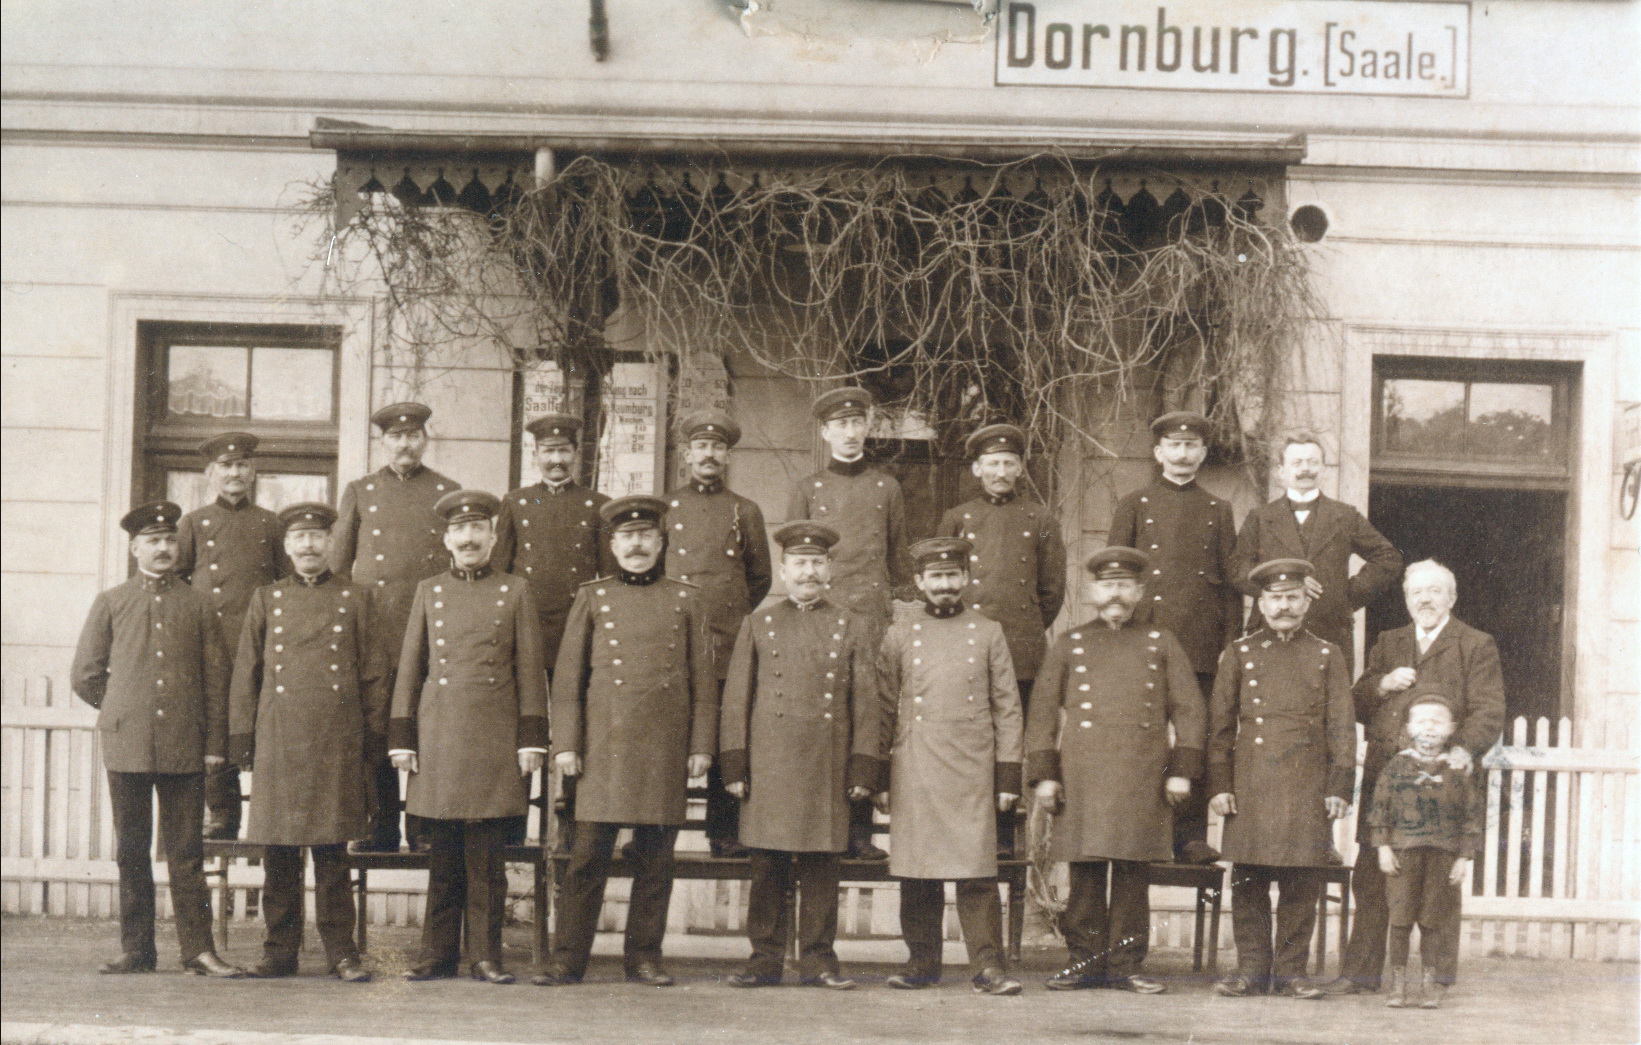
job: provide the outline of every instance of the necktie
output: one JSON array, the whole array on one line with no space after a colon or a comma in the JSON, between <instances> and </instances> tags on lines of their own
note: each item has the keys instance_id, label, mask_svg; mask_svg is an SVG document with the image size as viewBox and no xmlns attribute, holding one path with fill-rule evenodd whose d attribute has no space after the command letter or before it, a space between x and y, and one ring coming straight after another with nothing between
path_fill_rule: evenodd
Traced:
<instances>
[{"instance_id":1,"label":"necktie","mask_svg":"<svg viewBox=\"0 0 1641 1045\"><path fill-rule=\"evenodd\" d=\"M1419 652L1421 656L1427 652L1432 640L1432 636L1427 633L1420 631L1417 636L1417 643Z\"/></svg>"}]
</instances>

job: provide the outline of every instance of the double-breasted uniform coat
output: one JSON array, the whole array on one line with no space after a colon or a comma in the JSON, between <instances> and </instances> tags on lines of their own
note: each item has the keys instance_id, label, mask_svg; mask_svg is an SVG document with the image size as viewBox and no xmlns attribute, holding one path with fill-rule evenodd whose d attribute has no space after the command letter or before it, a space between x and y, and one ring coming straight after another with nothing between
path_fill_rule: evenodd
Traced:
<instances>
[{"instance_id":1,"label":"double-breasted uniform coat","mask_svg":"<svg viewBox=\"0 0 1641 1045\"><path fill-rule=\"evenodd\" d=\"M582 584L615 571L598 508L611 498L572 481L554 486L543 481L512 491L502 501L502 510L496 521L497 541L491 559L497 569L523 577L528 582L539 619L548 670L552 670L575 594Z\"/></svg>"},{"instance_id":2,"label":"double-breasted uniform coat","mask_svg":"<svg viewBox=\"0 0 1641 1045\"><path fill-rule=\"evenodd\" d=\"M254 592L290 570L283 552L283 529L276 514L251 502L248 498L236 504L220 496L212 502L185 514L178 523L178 558L175 573L208 598L222 620L221 632L231 651L237 648L245 615Z\"/></svg>"},{"instance_id":3,"label":"double-breasted uniform coat","mask_svg":"<svg viewBox=\"0 0 1641 1045\"><path fill-rule=\"evenodd\" d=\"M1058 614L1064 599L1066 553L1056 520L1043 504L1011 494L1000 498L985 495L949 509L942 517L938 535L962 537L974 544L969 563L970 587L965 597L970 607L1002 626L1010 651L1017 683L1034 680L1048 645L1046 632Z\"/></svg>"},{"instance_id":4,"label":"double-breasted uniform coat","mask_svg":"<svg viewBox=\"0 0 1641 1045\"><path fill-rule=\"evenodd\" d=\"M1260 590L1247 576L1260 563L1278 559L1299 559L1311 563L1324 592L1314 600L1306 617L1306 629L1343 650L1348 672L1354 648L1352 614L1389 589L1397 579L1404 563L1400 554L1354 507L1320 494L1314 500L1302 525L1284 496L1253 509L1245 519L1236 544L1234 581L1244 593L1257 599ZM1349 572L1351 555L1362 557L1364 565L1353 577ZM1257 605L1250 610L1249 631L1260 625Z\"/></svg>"},{"instance_id":5,"label":"double-breasted uniform coat","mask_svg":"<svg viewBox=\"0 0 1641 1045\"><path fill-rule=\"evenodd\" d=\"M833 527L841 537L832 550L832 575L828 598L833 602L861 614L881 630L891 621L894 591L910 583L911 575L906 550L904 495L897 479L863 459L852 462L830 461L826 468L800 481L789 498L787 520L809 519Z\"/></svg>"},{"instance_id":6,"label":"double-breasted uniform coat","mask_svg":"<svg viewBox=\"0 0 1641 1045\"><path fill-rule=\"evenodd\" d=\"M897 877L927 879L991 878L997 874L995 816L997 794L1021 792L1022 724L1019 696L1004 632L998 623L959 604L960 612L945 617L926 613L891 625L881 644L880 666L885 708L889 715L891 823L890 873Z\"/></svg>"},{"instance_id":7,"label":"double-breasted uniform coat","mask_svg":"<svg viewBox=\"0 0 1641 1045\"><path fill-rule=\"evenodd\" d=\"M1162 861L1172 856L1172 814L1163 794L1165 777L1199 775L1206 743L1207 709L1188 655L1169 632L1133 622L1116 629L1097 619L1073 628L1053 642L1042 668L1026 724L1027 785L1054 779L1064 785L1064 808L1054 819L1050 859L1057 861ZM1177 737L1170 747L1169 724Z\"/></svg>"},{"instance_id":8,"label":"double-breasted uniform coat","mask_svg":"<svg viewBox=\"0 0 1641 1045\"><path fill-rule=\"evenodd\" d=\"M725 784L748 783L748 794L741 811L739 840L749 847L787 852L844 852L848 845L849 787L860 786L874 792L882 789L883 706L878 691L876 652L869 624L857 615L823 599L804 607L785 598L747 617L740 628L723 696L719 744Z\"/></svg>"},{"instance_id":9,"label":"double-breasted uniform coat","mask_svg":"<svg viewBox=\"0 0 1641 1045\"><path fill-rule=\"evenodd\" d=\"M666 575L697 585L714 659L716 676L720 681L728 676L732 653L744 619L769 593L773 577L770 550L763 514L756 502L727 489L721 481L706 483L692 481L668 495Z\"/></svg>"},{"instance_id":10,"label":"double-breasted uniform coat","mask_svg":"<svg viewBox=\"0 0 1641 1045\"><path fill-rule=\"evenodd\" d=\"M312 580L295 575L258 589L251 598L236 657L230 696L230 750L237 764L254 763L256 775L246 833L247 841L279 846L340 845L363 836L368 814L366 756L383 748L387 728L386 665L370 646L370 592L349 578L326 571Z\"/></svg>"}]
</instances>

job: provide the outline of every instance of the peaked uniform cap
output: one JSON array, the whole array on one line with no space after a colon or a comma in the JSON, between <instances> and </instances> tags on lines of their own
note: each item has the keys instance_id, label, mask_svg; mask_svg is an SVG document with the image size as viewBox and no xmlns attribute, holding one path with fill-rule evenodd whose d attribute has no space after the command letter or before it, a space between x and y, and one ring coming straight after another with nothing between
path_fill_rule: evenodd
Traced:
<instances>
[{"instance_id":1,"label":"peaked uniform cap","mask_svg":"<svg viewBox=\"0 0 1641 1045\"><path fill-rule=\"evenodd\" d=\"M782 525L773 534L775 541L786 551L828 552L841 538L837 531L824 524L808 520L795 520Z\"/></svg>"},{"instance_id":2,"label":"peaked uniform cap","mask_svg":"<svg viewBox=\"0 0 1641 1045\"><path fill-rule=\"evenodd\" d=\"M208 462L231 460L248 457L254 454L259 445L258 437L250 433L240 432L226 432L212 437L201 443L198 449L202 457Z\"/></svg>"},{"instance_id":3,"label":"peaked uniform cap","mask_svg":"<svg viewBox=\"0 0 1641 1045\"><path fill-rule=\"evenodd\" d=\"M435 503L434 510L450 524L477 519L492 519L499 513L501 505L500 499L487 491L472 489L463 489L446 494Z\"/></svg>"},{"instance_id":4,"label":"peaked uniform cap","mask_svg":"<svg viewBox=\"0 0 1641 1045\"><path fill-rule=\"evenodd\" d=\"M1149 426L1154 439L1159 440L1166 437L1183 438L1193 435L1204 440L1210 436L1211 425L1207 417L1199 413L1191 411L1175 411L1158 416Z\"/></svg>"},{"instance_id":5,"label":"peaked uniform cap","mask_svg":"<svg viewBox=\"0 0 1641 1045\"><path fill-rule=\"evenodd\" d=\"M1150 565L1150 557L1142 551L1126 546L1109 546L1094 553L1085 563L1085 570L1096 579L1132 578L1141 579Z\"/></svg>"},{"instance_id":6,"label":"peaked uniform cap","mask_svg":"<svg viewBox=\"0 0 1641 1045\"><path fill-rule=\"evenodd\" d=\"M1264 590L1287 590L1297 587L1303 587L1306 578L1314 575L1316 569L1310 562L1300 559L1287 558L1270 560L1255 567L1249 574L1249 581Z\"/></svg>"},{"instance_id":7,"label":"peaked uniform cap","mask_svg":"<svg viewBox=\"0 0 1641 1045\"><path fill-rule=\"evenodd\" d=\"M697 438L712 437L720 439L728 446L734 447L741 438L742 432L738 424L725 411L708 409L689 413L680 420L679 431L683 439L687 441Z\"/></svg>"},{"instance_id":8,"label":"peaked uniform cap","mask_svg":"<svg viewBox=\"0 0 1641 1045\"><path fill-rule=\"evenodd\" d=\"M302 529L331 529L338 517L337 512L328 505L317 502L301 502L287 506L279 511L278 518L283 530L288 531Z\"/></svg>"},{"instance_id":9,"label":"peaked uniform cap","mask_svg":"<svg viewBox=\"0 0 1641 1045\"><path fill-rule=\"evenodd\" d=\"M181 508L175 503L168 501L155 501L132 510L121 518L120 528L133 537L147 533L174 533L177 529L177 524L182 514Z\"/></svg>"},{"instance_id":10,"label":"peaked uniform cap","mask_svg":"<svg viewBox=\"0 0 1641 1045\"><path fill-rule=\"evenodd\" d=\"M979 429L968 436L965 442L965 452L968 457L975 458L987 453L1005 451L1014 453L1023 457L1026 451L1027 439L1023 430L1013 424L992 424Z\"/></svg>"},{"instance_id":11,"label":"peaked uniform cap","mask_svg":"<svg viewBox=\"0 0 1641 1045\"><path fill-rule=\"evenodd\" d=\"M424 429L432 413L431 408L423 404L414 402L402 402L382 407L371 416L372 423L384 434L403 429Z\"/></svg>"},{"instance_id":12,"label":"peaked uniform cap","mask_svg":"<svg viewBox=\"0 0 1641 1045\"><path fill-rule=\"evenodd\" d=\"M533 419L525 425L525 429L539 444L550 439L564 439L574 444L579 443L583 420L573 415L561 413L550 413Z\"/></svg>"},{"instance_id":13,"label":"peaked uniform cap","mask_svg":"<svg viewBox=\"0 0 1641 1045\"><path fill-rule=\"evenodd\" d=\"M875 397L866 389L856 386L847 386L825 392L815 400L812 409L814 417L822 422L833 419L850 416L864 416L876 402Z\"/></svg>"},{"instance_id":14,"label":"peaked uniform cap","mask_svg":"<svg viewBox=\"0 0 1641 1045\"><path fill-rule=\"evenodd\" d=\"M967 568L969 558L974 546L968 539L957 537L932 537L917 542L908 549L918 572L931 565L953 563Z\"/></svg>"},{"instance_id":15,"label":"peaked uniform cap","mask_svg":"<svg viewBox=\"0 0 1641 1045\"><path fill-rule=\"evenodd\" d=\"M651 495L636 494L613 499L600 506L599 513L604 522L613 529L659 526L667 511L667 502Z\"/></svg>"}]
</instances>

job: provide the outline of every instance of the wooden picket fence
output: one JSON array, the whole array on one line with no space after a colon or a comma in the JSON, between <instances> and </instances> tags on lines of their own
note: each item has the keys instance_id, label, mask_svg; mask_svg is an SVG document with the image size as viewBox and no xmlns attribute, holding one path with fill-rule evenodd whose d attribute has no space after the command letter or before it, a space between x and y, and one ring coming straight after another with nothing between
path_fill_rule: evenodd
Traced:
<instances>
[{"instance_id":1,"label":"wooden picket fence","mask_svg":"<svg viewBox=\"0 0 1641 1045\"><path fill-rule=\"evenodd\" d=\"M1570 721L1516 719L1507 738L1486 756L1488 818L1484 852L1466 896L1464 949L1469 953L1635 960L1641 946L1641 754L1624 737L1580 738ZM0 898L5 912L109 918L118 912L112 824L92 709L79 702L60 681L36 678L6 678L0 688L0 814ZM741 882L679 882L670 920L673 931L738 932L744 928L746 889ZM893 886L846 886L839 914L844 936L891 936L899 934ZM397 872L372 874L371 919L378 924L416 924L420 919L425 873ZM1154 946L1189 946L1191 897L1182 890L1160 889L1154 899ZM239 865L230 871L233 916L253 916L261 869ZM1336 824L1336 843L1347 862L1355 859L1354 818ZM619 924L627 890L613 881L604 920L608 928ZM1228 916L1222 927L1222 946L1231 946ZM513 889L527 891L529 878L520 875ZM161 889L161 914L167 913L168 897ZM686 833L681 845L703 844Z\"/></svg>"}]
</instances>

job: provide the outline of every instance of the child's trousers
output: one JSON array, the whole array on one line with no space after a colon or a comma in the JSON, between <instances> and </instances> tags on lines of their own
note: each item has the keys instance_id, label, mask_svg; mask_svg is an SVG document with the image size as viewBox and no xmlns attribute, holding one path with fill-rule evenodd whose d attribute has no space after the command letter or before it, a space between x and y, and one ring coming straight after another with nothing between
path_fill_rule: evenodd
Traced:
<instances>
[{"instance_id":1,"label":"child's trousers","mask_svg":"<svg viewBox=\"0 0 1641 1045\"><path fill-rule=\"evenodd\" d=\"M1389 962L1392 967L1405 967L1408 960L1412 927L1418 924L1420 931L1420 952L1424 970L1432 973L1437 982L1449 986L1455 982L1460 929L1461 885L1447 882L1457 854L1441 848L1422 846L1396 850L1400 872L1386 878L1386 897L1389 916Z\"/></svg>"}]
</instances>

